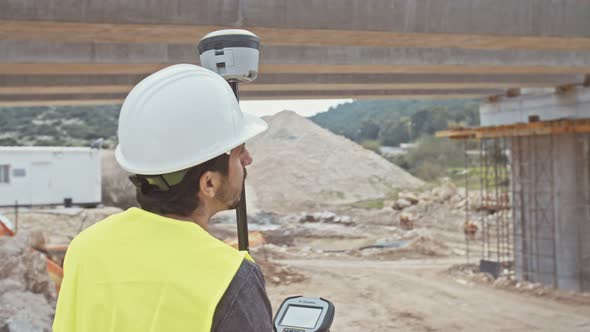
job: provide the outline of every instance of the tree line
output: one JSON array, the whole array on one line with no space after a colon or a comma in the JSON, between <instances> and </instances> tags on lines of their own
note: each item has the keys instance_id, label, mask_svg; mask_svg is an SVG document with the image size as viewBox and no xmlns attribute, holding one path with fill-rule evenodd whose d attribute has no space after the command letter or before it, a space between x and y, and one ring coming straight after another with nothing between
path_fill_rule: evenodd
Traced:
<instances>
[{"instance_id":1,"label":"tree line","mask_svg":"<svg viewBox=\"0 0 590 332\"><path fill-rule=\"evenodd\" d=\"M381 145L388 146L398 146L402 143L413 142L424 136L429 136L438 131L455 126L479 126L478 102L474 100L445 100L441 101L421 100L406 101L386 100L360 100L334 106L326 112L320 113L310 118L315 123L336 133L359 143L369 140L376 141Z\"/></svg>"},{"instance_id":2,"label":"tree line","mask_svg":"<svg viewBox=\"0 0 590 332\"><path fill-rule=\"evenodd\" d=\"M65 107L16 107L0 108L0 145L9 146L31 145L46 146L85 146L99 138L104 138L107 145L115 144L118 117L121 106Z\"/></svg>"}]
</instances>

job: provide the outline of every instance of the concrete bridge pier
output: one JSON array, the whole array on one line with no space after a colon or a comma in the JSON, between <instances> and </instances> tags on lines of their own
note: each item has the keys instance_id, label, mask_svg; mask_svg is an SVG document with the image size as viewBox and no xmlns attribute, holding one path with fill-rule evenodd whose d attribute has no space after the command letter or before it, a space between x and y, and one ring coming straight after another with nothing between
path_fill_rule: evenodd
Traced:
<instances>
[{"instance_id":1,"label":"concrete bridge pier","mask_svg":"<svg viewBox=\"0 0 590 332\"><path fill-rule=\"evenodd\" d=\"M518 279L541 283L565 290L590 291L590 133L565 131L557 133L539 129L532 125L530 130L519 132L508 138L511 176L515 271ZM562 119L590 119L590 88L580 87L566 92L514 97L481 105L482 126L514 124L538 117L541 122Z\"/></svg>"}]
</instances>

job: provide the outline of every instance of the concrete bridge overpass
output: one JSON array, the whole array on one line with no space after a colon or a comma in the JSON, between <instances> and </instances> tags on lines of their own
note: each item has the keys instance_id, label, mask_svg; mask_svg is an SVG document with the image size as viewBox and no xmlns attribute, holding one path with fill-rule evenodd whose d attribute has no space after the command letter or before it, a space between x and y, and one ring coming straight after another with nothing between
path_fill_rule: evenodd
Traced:
<instances>
[{"instance_id":1,"label":"concrete bridge overpass","mask_svg":"<svg viewBox=\"0 0 590 332\"><path fill-rule=\"evenodd\" d=\"M111 1L97 0L8 0L0 3L0 106L31 105L72 105L120 103L133 85L148 74L167 65L184 62L199 63L195 45L207 32L223 28L245 28L260 35L262 43L259 79L241 89L243 99L384 98L453 98L501 95L519 88L540 88L589 83L590 69L590 2L571 0L377 0L352 1L330 0L229 0L225 1L181 0L154 1L146 0Z\"/></svg>"}]
</instances>

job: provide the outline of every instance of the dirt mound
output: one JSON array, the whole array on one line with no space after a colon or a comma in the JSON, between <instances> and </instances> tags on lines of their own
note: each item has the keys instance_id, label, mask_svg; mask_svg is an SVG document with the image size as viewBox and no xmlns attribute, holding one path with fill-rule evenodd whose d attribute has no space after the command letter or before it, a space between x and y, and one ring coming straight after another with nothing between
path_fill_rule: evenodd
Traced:
<instances>
[{"instance_id":1,"label":"dirt mound","mask_svg":"<svg viewBox=\"0 0 590 332\"><path fill-rule=\"evenodd\" d=\"M269 130L247 143L255 162L249 167L249 183L255 190L258 207L265 210L286 211L293 211L295 206L312 206L317 202L331 204L347 203L384 197L393 190L400 188L413 188L423 185L421 181L373 152L365 149L344 137L336 135L291 111L284 111L265 119L269 124Z\"/></svg>"}]
</instances>

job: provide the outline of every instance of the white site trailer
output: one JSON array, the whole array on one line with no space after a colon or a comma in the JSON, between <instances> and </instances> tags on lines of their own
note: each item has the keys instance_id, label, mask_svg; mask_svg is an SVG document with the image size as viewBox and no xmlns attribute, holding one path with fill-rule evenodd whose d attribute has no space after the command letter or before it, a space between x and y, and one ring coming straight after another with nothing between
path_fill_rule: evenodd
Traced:
<instances>
[{"instance_id":1,"label":"white site trailer","mask_svg":"<svg viewBox=\"0 0 590 332\"><path fill-rule=\"evenodd\" d=\"M70 204L81 206L95 206L101 203L101 175L99 149L90 148L67 147L0 147L0 206L12 206L16 204L24 206Z\"/></svg>"}]
</instances>

